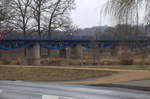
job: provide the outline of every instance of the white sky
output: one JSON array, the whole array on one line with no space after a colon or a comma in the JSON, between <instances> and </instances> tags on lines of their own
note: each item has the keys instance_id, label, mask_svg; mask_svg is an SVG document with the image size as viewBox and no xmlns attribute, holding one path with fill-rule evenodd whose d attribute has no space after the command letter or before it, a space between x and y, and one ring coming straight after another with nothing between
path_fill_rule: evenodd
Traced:
<instances>
[{"instance_id":1,"label":"white sky","mask_svg":"<svg viewBox=\"0 0 150 99\"><path fill-rule=\"evenodd\" d=\"M108 0L76 0L76 8L73 12L72 10L72 14L71 16L73 20L73 23L79 27L80 28L85 28L89 27L98 26L100 25L100 10L102 7L102 5Z\"/></svg>"}]
</instances>

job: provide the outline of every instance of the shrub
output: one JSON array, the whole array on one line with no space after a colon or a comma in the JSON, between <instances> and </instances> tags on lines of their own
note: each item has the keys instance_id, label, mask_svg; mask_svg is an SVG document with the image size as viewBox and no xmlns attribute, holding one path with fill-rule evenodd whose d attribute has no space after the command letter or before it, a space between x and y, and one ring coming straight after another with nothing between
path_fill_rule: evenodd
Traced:
<instances>
[{"instance_id":1,"label":"shrub","mask_svg":"<svg viewBox=\"0 0 150 99\"><path fill-rule=\"evenodd\" d=\"M11 63L11 61L7 60L3 60L3 64L6 65L10 65Z\"/></svg>"},{"instance_id":2,"label":"shrub","mask_svg":"<svg viewBox=\"0 0 150 99\"><path fill-rule=\"evenodd\" d=\"M128 58L124 59L120 59L120 65L133 65L133 59L129 59Z\"/></svg>"},{"instance_id":3,"label":"shrub","mask_svg":"<svg viewBox=\"0 0 150 99\"><path fill-rule=\"evenodd\" d=\"M10 64L13 65L24 65L25 63L25 59L20 59L22 58L18 59L20 58L13 60L12 60Z\"/></svg>"},{"instance_id":4,"label":"shrub","mask_svg":"<svg viewBox=\"0 0 150 99\"><path fill-rule=\"evenodd\" d=\"M134 61L132 55L129 53L124 53L120 56L122 57L119 57L120 61L120 65L133 65Z\"/></svg>"}]
</instances>

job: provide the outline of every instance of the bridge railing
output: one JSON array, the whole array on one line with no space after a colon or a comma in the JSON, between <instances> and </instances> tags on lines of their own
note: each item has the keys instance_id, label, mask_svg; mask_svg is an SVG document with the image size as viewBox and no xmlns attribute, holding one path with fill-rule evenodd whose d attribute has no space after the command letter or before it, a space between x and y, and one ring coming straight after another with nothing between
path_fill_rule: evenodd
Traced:
<instances>
[{"instance_id":1,"label":"bridge railing","mask_svg":"<svg viewBox=\"0 0 150 99\"><path fill-rule=\"evenodd\" d=\"M0 42L0 49L9 50L15 50L19 49L26 48L37 43L39 43L42 47L52 49L58 50L65 49L71 47L80 43L83 47L88 48L97 48L95 49L102 48L106 48L120 44L127 46L130 48L143 48L149 46L150 46L150 39L148 36L147 38L143 37L135 38L134 37L128 38L119 37L121 38L114 37L116 38L109 37L105 38L101 37L88 36L80 36L64 35L60 35L49 37L45 34L42 34L40 38L37 34L32 34L24 36L25 35L19 34L4 34L1 41Z\"/></svg>"},{"instance_id":2,"label":"bridge railing","mask_svg":"<svg viewBox=\"0 0 150 99\"><path fill-rule=\"evenodd\" d=\"M86 36L77 36L65 35L61 35L49 37L47 34L42 34L39 38L39 35L35 34L29 34L25 36L22 34L3 34L2 39L3 40L55 40L53 41L58 40L74 40L78 41L82 40L95 41L101 40L102 41L111 41L109 40L116 41L132 41L141 40L143 41L150 40L150 37L141 37L143 36L139 37L131 37L127 38L119 37L120 38L116 37L104 37L106 38L102 37Z\"/></svg>"}]
</instances>

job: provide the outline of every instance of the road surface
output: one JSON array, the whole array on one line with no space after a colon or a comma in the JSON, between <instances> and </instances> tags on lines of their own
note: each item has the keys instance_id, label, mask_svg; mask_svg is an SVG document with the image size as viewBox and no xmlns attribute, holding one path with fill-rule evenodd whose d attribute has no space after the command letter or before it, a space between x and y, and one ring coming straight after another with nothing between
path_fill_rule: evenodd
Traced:
<instances>
[{"instance_id":1,"label":"road surface","mask_svg":"<svg viewBox=\"0 0 150 99\"><path fill-rule=\"evenodd\" d=\"M139 91L133 90L124 89L114 88L96 87L80 85L68 85L56 83L32 82L14 81L0 81L0 99L150 99L150 92Z\"/></svg>"}]
</instances>

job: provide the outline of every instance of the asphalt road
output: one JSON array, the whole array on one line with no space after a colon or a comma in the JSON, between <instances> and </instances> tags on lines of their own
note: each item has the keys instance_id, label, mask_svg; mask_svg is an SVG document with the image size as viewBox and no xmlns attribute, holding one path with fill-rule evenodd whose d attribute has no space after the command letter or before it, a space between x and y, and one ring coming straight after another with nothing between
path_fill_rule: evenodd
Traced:
<instances>
[{"instance_id":1,"label":"asphalt road","mask_svg":"<svg viewBox=\"0 0 150 99\"><path fill-rule=\"evenodd\" d=\"M150 92L139 91L133 90L124 89L114 88L96 87L87 86L81 85L68 85L56 83L50 83L38 82L40 83L35 82L31 82L15 81L0 81L0 99L150 99ZM44 97L45 95L50 98L48 98Z\"/></svg>"}]
</instances>

